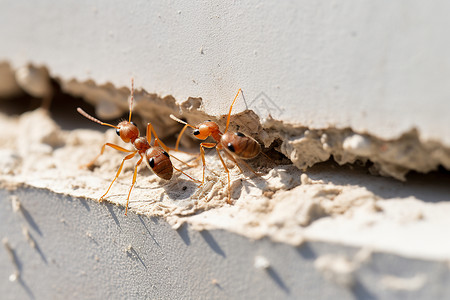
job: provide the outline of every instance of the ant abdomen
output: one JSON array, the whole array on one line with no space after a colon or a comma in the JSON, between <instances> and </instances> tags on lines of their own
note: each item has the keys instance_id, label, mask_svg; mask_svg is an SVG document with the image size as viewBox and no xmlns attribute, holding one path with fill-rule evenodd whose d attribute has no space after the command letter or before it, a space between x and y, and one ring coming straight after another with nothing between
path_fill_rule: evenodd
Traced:
<instances>
[{"instance_id":1,"label":"ant abdomen","mask_svg":"<svg viewBox=\"0 0 450 300\"><path fill-rule=\"evenodd\" d=\"M173 166L169 157L169 154L162 148L157 146L151 148L146 151L145 156L145 162L152 170L157 176L166 180L171 180L173 173Z\"/></svg>"},{"instance_id":2,"label":"ant abdomen","mask_svg":"<svg viewBox=\"0 0 450 300\"><path fill-rule=\"evenodd\" d=\"M239 132L235 133L230 132L226 132L226 133L222 135L220 142L221 146L238 157L242 159L250 159L256 157L261 151L261 147L259 143L253 138L245 135Z\"/></svg>"}]
</instances>

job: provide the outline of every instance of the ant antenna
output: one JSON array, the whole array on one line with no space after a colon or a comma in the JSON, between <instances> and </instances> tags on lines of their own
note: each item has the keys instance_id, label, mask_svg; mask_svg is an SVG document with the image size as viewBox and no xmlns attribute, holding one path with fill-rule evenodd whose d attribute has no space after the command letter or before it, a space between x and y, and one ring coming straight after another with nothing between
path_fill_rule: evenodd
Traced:
<instances>
[{"instance_id":1,"label":"ant antenna","mask_svg":"<svg viewBox=\"0 0 450 300\"><path fill-rule=\"evenodd\" d=\"M134 100L134 79L132 76L131 81L131 97L129 105L129 122L131 122L132 108Z\"/></svg>"},{"instance_id":2,"label":"ant antenna","mask_svg":"<svg viewBox=\"0 0 450 300\"><path fill-rule=\"evenodd\" d=\"M170 114L170 118L173 119L173 120L190 127L196 129L195 127L180 119L176 117L172 114Z\"/></svg>"},{"instance_id":3,"label":"ant antenna","mask_svg":"<svg viewBox=\"0 0 450 300\"><path fill-rule=\"evenodd\" d=\"M179 134L179 135L176 142L175 147L175 151L178 151L178 147L182 136L187 128L188 127L190 127L196 129L195 127L191 125L184 121L183 121L176 117L172 114L170 114L170 118L180 123L185 125Z\"/></svg>"},{"instance_id":4,"label":"ant antenna","mask_svg":"<svg viewBox=\"0 0 450 300\"><path fill-rule=\"evenodd\" d=\"M105 123L93 117L88 114L83 110L79 107L78 106L77 110L79 113L88 119L101 125L104 125L118 129L118 127L107 123Z\"/></svg>"},{"instance_id":5,"label":"ant antenna","mask_svg":"<svg viewBox=\"0 0 450 300\"><path fill-rule=\"evenodd\" d=\"M226 127L224 133L226 133L228 129L230 121L231 113L234 103L235 103L238 96L241 91L241 89L240 87L230 107L229 113L227 119Z\"/></svg>"}]
</instances>

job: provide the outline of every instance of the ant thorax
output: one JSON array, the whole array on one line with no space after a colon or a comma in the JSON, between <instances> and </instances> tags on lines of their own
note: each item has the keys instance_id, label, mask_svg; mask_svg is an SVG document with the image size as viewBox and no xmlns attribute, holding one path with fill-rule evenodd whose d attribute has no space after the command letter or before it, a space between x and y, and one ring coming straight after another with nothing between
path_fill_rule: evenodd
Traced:
<instances>
[{"instance_id":1,"label":"ant thorax","mask_svg":"<svg viewBox=\"0 0 450 300\"><path fill-rule=\"evenodd\" d=\"M146 138L144 137L139 137L134 140L133 145L137 151L138 150L141 153L145 152L147 150L151 147Z\"/></svg>"}]
</instances>

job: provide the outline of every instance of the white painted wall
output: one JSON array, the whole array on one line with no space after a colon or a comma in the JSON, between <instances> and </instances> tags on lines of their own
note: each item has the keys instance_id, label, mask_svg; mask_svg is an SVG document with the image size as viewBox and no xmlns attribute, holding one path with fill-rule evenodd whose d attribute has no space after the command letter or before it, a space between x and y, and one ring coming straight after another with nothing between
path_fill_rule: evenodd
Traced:
<instances>
[{"instance_id":1,"label":"white painted wall","mask_svg":"<svg viewBox=\"0 0 450 300\"><path fill-rule=\"evenodd\" d=\"M450 83L450 37L448 33L450 2L403 1L397 0L385 2L363 1L198 1L194 2L178 1L153 2L145 1L69 1L59 2L44 0L33 4L29 2L0 0L0 60L9 60L17 67L29 61L48 66L52 75L67 80L74 78L81 81L91 79L100 84L107 82L128 87L130 77L135 76L137 85L162 95L171 94L180 102L191 96L199 96L206 100L204 109L211 114L224 114L239 87L243 88L246 101L249 106L263 91L281 110L272 111L273 117L314 127L333 125L340 127L352 126L355 131L366 131L387 138L394 137L413 127L417 127L424 139L436 139L450 145ZM245 107L242 100L236 107L236 113ZM260 115L265 116L267 112L259 108Z\"/></svg>"}]
</instances>

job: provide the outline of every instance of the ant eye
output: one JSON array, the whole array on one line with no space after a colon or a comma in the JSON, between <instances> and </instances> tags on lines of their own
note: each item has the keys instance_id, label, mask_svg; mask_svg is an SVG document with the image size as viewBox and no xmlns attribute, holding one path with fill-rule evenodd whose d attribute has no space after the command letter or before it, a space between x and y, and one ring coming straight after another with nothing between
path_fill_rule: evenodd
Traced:
<instances>
[{"instance_id":1,"label":"ant eye","mask_svg":"<svg viewBox=\"0 0 450 300\"><path fill-rule=\"evenodd\" d=\"M165 151L164 150L163 154L168 157L170 157L168 153Z\"/></svg>"},{"instance_id":2,"label":"ant eye","mask_svg":"<svg viewBox=\"0 0 450 300\"><path fill-rule=\"evenodd\" d=\"M149 164L151 168L154 168L155 162L154 163L154 158L153 157L149 160Z\"/></svg>"},{"instance_id":3,"label":"ant eye","mask_svg":"<svg viewBox=\"0 0 450 300\"><path fill-rule=\"evenodd\" d=\"M240 132L236 132L236 135L240 137L245 137L245 135L244 134Z\"/></svg>"},{"instance_id":4,"label":"ant eye","mask_svg":"<svg viewBox=\"0 0 450 300\"><path fill-rule=\"evenodd\" d=\"M194 135L199 135L200 133L199 129L195 129L193 132Z\"/></svg>"},{"instance_id":5,"label":"ant eye","mask_svg":"<svg viewBox=\"0 0 450 300\"><path fill-rule=\"evenodd\" d=\"M132 120L130 123L136 127L137 127L136 122L135 124Z\"/></svg>"},{"instance_id":6,"label":"ant eye","mask_svg":"<svg viewBox=\"0 0 450 300\"><path fill-rule=\"evenodd\" d=\"M118 127L116 130L116 133L119 137L120 135L120 130Z\"/></svg>"},{"instance_id":7,"label":"ant eye","mask_svg":"<svg viewBox=\"0 0 450 300\"><path fill-rule=\"evenodd\" d=\"M235 152L235 150L234 146L230 143L229 144L228 142L227 147L231 152Z\"/></svg>"}]
</instances>

